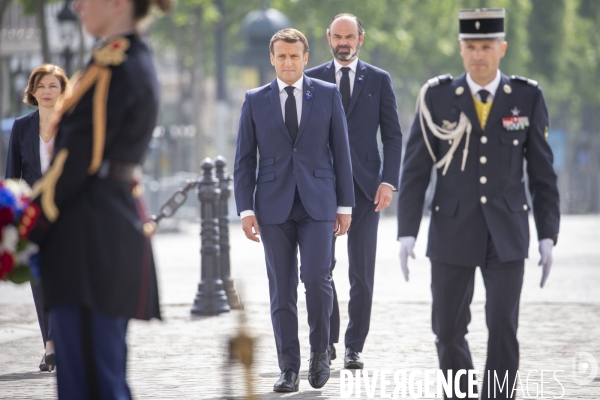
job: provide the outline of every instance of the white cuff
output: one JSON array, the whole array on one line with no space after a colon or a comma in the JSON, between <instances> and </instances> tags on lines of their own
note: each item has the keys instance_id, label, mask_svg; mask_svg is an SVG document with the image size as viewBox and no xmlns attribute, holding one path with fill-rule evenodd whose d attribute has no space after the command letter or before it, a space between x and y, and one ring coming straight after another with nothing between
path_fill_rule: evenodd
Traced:
<instances>
[{"instance_id":1,"label":"white cuff","mask_svg":"<svg viewBox=\"0 0 600 400\"><path fill-rule=\"evenodd\" d=\"M255 215L253 210L245 210L240 213L240 218L242 219L248 216L253 216Z\"/></svg>"},{"instance_id":2,"label":"white cuff","mask_svg":"<svg viewBox=\"0 0 600 400\"><path fill-rule=\"evenodd\" d=\"M337 214L352 214L352 207L344 207L338 206L337 209Z\"/></svg>"},{"instance_id":3,"label":"white cuff","mask_svg":"<svg viewBox=\"0 0 600 400\"><path fill-rule=\"evenodd\" d=\"M397 189L396 187L391 184L385 182L381 182L381 185L386 185L392 188L393 191L396 191Z\"/></svg>"}]
</instances>

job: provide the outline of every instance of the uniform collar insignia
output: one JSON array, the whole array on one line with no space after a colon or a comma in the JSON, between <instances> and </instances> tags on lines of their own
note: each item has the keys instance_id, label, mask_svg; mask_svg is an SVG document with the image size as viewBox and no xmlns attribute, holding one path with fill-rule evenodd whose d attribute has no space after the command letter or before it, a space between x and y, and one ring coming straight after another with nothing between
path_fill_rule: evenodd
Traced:
<instances>
[{"instance_id":1,"label":"uniform collar insignia","mask_svg":"<svg viewBox=\"0 0 600 400\"><path fill-rule=\"evenodd\" d=\"M130 40L124 37L119 37L109 42L100 48L94 50L92 55L95 63L101 66L107 67L108 66L117 66L123 63L127 58L126 51L130 46Z\"/></svg>"}]
</instances>

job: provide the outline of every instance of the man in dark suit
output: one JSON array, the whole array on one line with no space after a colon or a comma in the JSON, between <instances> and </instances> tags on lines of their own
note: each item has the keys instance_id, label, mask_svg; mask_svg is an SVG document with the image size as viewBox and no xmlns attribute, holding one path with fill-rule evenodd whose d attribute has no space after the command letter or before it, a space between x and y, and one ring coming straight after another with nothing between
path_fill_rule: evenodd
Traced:
<instances>
[{"instance_id":1,"label":"man in dark suit","mask_svg":"<svg viewBox=\"0 0 600 400\"><path fill-rule=\"evenodd\" d=\"M346 125L340 96L334 85L307 77L302 73L308 59L308 42L302 33L293 29L284 29L273 35L270 44L270 58L278 77L270 84L247 92L242 108L237 143L234 174L234 189L238 213L242 218L242 226L247 237L257 242L260 234L264 245L271 302L271 314L281 375L273 390L279 392L298 391L300 360L297 308L298 265L297 252L299 247L302 264L299 273L306 290L311 352L308 377L309 383L316 388L322 387L329 379L329 321L333 304L333 294L329 269L333 234L344 235L350 225L354 196L352 184L352 171Z\"/></svg>"},{"instance_id":2,"label":"man in dark suit","mask_svg":"<svg viewBox=\"0 0 600 400\"><path fill-rule=\"evenodd\" d=\"M402 148L402 136L391 78L388 73L376 67L359 60L358 55L365 36L362 26L357 17L351 14L340 14L334 17L326 34L334 60L306 71L307 76L338 84L347 120L351 155L356 205L352 213L352 226L348 233L349 276L350 281L349 322L345 336L344 368L363 369L363 363L360 357L369 329L373 292L379 212L390 205L393 191L397 188ZM340 317L337 296L334 285L334 309L331 319L330 350L332 359L336 357L334 344L339 341ZM383 147L383 164L378 147L377 137L379 128ZM331 270L335 268L335 257L332 257Z\"/></svg>"},{"instance_id":3,"label":"man in dark suit","mask_svg":"<svg viewBox=\"0 0 600 400\"><path fill-rule=\"evenodd\" d=\"M414 256L413 249L421 219L425 193L434 164L438 168L432 207L427 253L432 265L432 319L441 371L474 369L465 335L470 319L469 307L473 296L475 268L480 267L486 289L486 320L489 332L486 363L481 398L512 399L519 358L517 335L519 303L524 271L524 260L528 255L529 241L528 212L531 208L527 201L524 176L527 172L543 268L541 286L545 285L552 263L552 247L556 242L559 229L559 200L552 152L547 142L548 114L542 91L535 81L515 76L507 77L497 69L507 48L504 38L504 9L460 10L460 48L466 73L453 80L449 75L432 79L420 89L419 107L408 141L401 179L398 215L401 266L408 281L407 257ZM457 390L466 392L467 379L464 375ZM508 383L500 389L505 378Z\"/></svg>"}]
</instances>

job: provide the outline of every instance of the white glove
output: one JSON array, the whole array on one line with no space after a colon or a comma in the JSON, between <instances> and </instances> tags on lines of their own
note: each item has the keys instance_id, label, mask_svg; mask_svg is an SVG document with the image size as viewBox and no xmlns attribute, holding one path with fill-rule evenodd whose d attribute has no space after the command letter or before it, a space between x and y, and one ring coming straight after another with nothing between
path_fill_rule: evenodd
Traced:
<instances>
[{"instance_id":1,"label":"white glove","mask_svg":"<svg viewBox=\"0 0 600 400\"><path fill-rule=\"evenodd\" d=\"M541 280L540 287L543 288L550 273L553 261L552 254L552 249L554 245L554 241L551 239L541 239L539 242L539 250L541 257L538 265L542 267L542 276Z\"/></svg>"},{"instance_id":2,"label":"white glove","mask_svg":"<svg viewBox=\"0 0 600 400\"><path fill-rule=\"evenodd\" d=\"M401 269L403 273L406 282L408 282L409 278L408 260L408 256L411 256L411 258L415 259L414 249L416 238L411 236L406 237L401 237L398 239L400 242L400 261Z\"/></svg>"}]
</instances>

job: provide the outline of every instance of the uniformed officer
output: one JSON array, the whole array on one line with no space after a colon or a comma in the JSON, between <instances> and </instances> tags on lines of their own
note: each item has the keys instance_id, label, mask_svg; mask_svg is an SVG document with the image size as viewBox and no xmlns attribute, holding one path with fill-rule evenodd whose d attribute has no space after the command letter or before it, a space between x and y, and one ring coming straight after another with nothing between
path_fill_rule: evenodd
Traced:
<instances>
[{"instance_id":1,"label":"uniformed officer","mask_svg":"<svg viewBox=\"0 0 600 400\"><path fill-rule=\"evenodd\" d=\"M517 333L519 302L529 244L528 214L531 209L535 219L543 268L541 286L545 285L552 263L552 247L556 243L559 227L559 199L555 173L552 166L553 155L547 142L548 114L542 91L536 81L516 76L508 77L499 71L499 64L508 47L504 39L504 9L474 9L459 11L461 54L466 72L455 79L448 75L432 79L423 86L419 95L417 113L407 145L401 178L398 214L401 265L406 281L408 277L407 259L414 256L413 250L420 223L426 189L429 183L432 166L436 167L437 177L433 199L427 251L432 267L432 319L441 371L474 369L465 335L471 318L469 308L473 294L475 268L480 267L486 289L486 320L489 332L482 398L511 398L519 360ZM524 176L527 172L532 205L527 202ZM467 380L465 376L458 389L465 393ZM506 376L508 384L501 391L496 382L503 382Z\"/></svg>"},{"instance_id":2,"label":"uniformed officer","mask_svg":"<svg viewBox=\"0 0 600 400\"><path fill-rule=\"evenodd\" d=\"M83 26L91 35L100 39L100 44L93 49L91 61L76 83L72 94L57 112L58 122L55 139L54 157L49 169L33 188L34 200L23 214L21 235L40 245L41 251L41 280L45 304L49 307L54 326L57 368L57 384L59 399L130 399L131 395L126 379L126 362L127 354L126 333L128 320L134 318L147 320L160 317L157 284L150 242L145 232L151 232L140 203L141 189L135 184L156 123L159 99L159 87L150 51L137 34L138 22L147 16L151 3L166 11L172 0L79 0L74 4Z\"/></svg>"}]
</instances>

